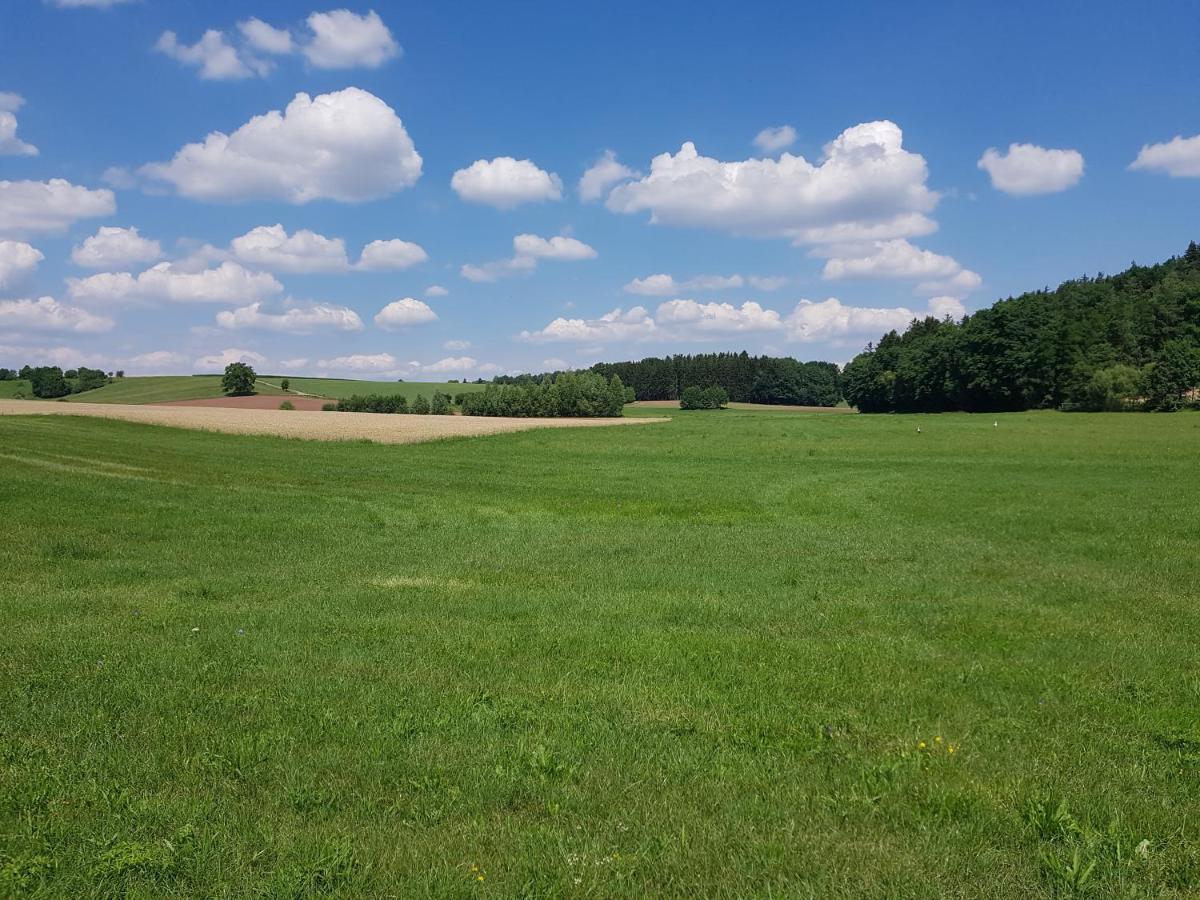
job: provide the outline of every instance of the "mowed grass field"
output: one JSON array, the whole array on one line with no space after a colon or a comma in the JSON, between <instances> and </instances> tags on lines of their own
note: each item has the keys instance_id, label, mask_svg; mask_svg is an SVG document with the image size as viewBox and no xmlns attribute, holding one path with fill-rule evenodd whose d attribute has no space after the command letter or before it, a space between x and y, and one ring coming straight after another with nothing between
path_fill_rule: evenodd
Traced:
<instances>
[{"instance_id":1,"label":"mowed grass field","mask_svg":"<svg viewBox=\"0 0 1200 900\"><path fill-rule=\"evenodd\" d=\"M221 387L222 375L197 375L193 376L142 376L121 378L94 390L72 395L64 399L73 402L131 404L143 404L169 402L183 400L214 398L224 396ZM255 387L256 393L267 395L283 395L282 391L265 382L258 382Z\"/></svg>"},{"instance_id":2,"label":"mowed grass field","mask_svg":"<svg viewBox=\"0 0 1200 900\"><path fill-rule=\"evenodd\" d=\"M387 395L403 395L411 402L419 393L430 399L435 391L453 396L460 393L482 391L487 385L464 383L415 382L380 381L289 377L289 390L336 399L341 399L356 395L382 394ZM280 376L263 376L261 381L278 386L282 380Z\"/></svg>"},{"instance_id":3,"label":"mowed grass field","mask_svg":"<svg viewBox=\"0 0 1200 900\"><path fill-rule=\"evenodd\" d=\"M0 896L537 896L1194 897L1200 887L1200 483L1196 476L1200 415L1028 415L910 417L673 411L671 423L650 428L544 431L403 447L224 436L79 418L0 419L0 850Z\"/></svg>"}]
</instances>

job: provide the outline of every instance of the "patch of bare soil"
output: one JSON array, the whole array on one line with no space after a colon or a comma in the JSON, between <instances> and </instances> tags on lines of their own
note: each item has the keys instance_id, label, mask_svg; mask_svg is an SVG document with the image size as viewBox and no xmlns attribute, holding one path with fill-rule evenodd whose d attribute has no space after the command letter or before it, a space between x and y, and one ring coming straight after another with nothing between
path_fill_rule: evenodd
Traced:
<instances>
[{"instance_id":1,"label":"patch of bare soil","mask_svg":"<svg viewBox=\"0 0 1200 900\"><path fill-rule=\"evenodd\" d=\"M0 415L70 415L103 417L138 423L238 434L266 435L315 440L368 440L381 443L412 443L464 436L478 436L543 428L571 428L651 424L670 420L656 417L577 419L507 418L326 412L295 410L229 408L225 407L99 404L22 400L0 400Z\"/></svg>"}]
</instances>

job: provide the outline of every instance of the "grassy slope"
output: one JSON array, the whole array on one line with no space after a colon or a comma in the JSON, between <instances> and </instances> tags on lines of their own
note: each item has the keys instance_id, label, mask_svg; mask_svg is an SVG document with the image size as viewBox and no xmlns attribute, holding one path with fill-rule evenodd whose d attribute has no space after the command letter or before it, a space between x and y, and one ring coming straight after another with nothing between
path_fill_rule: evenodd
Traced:
<instances>
[{"instance_id":1,"label":"grassy slope","mask_svg":"<svg viewBox=\"0 0 1200 900\"><path fill-rule=\"evenodd\" d=\"M355 394L363 395L375 393L391 395L404 394L411 402L419 393L429 399L436 390L452 395L482 390L484 385L453 383L374 381L289 377L290 389L295 392L303 392L331 398L345 398ZM280 383L282 377L264 376L266 382L276 385Z\"/></svg>"},{"instance_id":2,"label":"grassy slope","mask_svg":"<svg viewBox=\"0 0 1200 900\"><path fill-rule=\"evenodd\" d=\"M1069 863L1076 847L1098 895L1186 897L1200 880L1196 798L1199 793L1200 485L1194 475L1200 416L1038 414L931 418L730 413L677 413L662 428L540 432L406 447L309 443L185 432L88 419L0 419L0 516L7 527L0 563L0 871L61 896L339 892L344 896L516 894L656 895L1048 896L1066 881L1042 855ZM1088 839L1048 816L1035 828L1024 811L1061 798Z\"/></svg>"},{"instance_id":3,"label":"grassy slope","mask_svg":"<svg viewBox=\"0 0 1200 900\"><path fill-rule=\"evenodd\" d=\"M126 377L93 391L72 395L68 399L75 402L142 404L183 400L222 397L221 375L204 375L199 376L166 376ZM266 384L257 384L256 391L261 394L276 395L283 392Z\"/></svg>"},{"instance_id":4,"label":"grassy slope","mask_svg":"<svg viewBox=\"0 0 1200 900\"><path fill-rule=\"evenodd\" d=\"M7 381L0 381L0 399L11 399L15 394L19 392L29 396L31 389L31 385L29 381L25 380L9 380Z\"/></svg>"}]
</instances>

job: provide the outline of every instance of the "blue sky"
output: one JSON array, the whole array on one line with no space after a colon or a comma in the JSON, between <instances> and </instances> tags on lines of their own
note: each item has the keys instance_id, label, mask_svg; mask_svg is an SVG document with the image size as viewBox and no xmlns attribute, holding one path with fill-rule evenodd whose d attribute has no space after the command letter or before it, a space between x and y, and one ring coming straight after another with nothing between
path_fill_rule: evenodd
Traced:
<instances>
[{"instance_id":1,"label":"blue sky","mask_svg":"<svg viewBox=\"0 0 1200 900\"><path fill-rule=\"evenodd\" d=\"M1185 32L1195 22L1192 3L1117 4L717 4L379 3L343 9L310 3L135 0L6 0L0 24L0 365L47 361L148 373L210 371L239 356L267 372L439 380L688 351L742 349L842 362L913 313L961 314L1017 292L1173 255L1200 236L1200 62ZM579 179L605 158L584 193Z\"/></svg>"}]
</instances>

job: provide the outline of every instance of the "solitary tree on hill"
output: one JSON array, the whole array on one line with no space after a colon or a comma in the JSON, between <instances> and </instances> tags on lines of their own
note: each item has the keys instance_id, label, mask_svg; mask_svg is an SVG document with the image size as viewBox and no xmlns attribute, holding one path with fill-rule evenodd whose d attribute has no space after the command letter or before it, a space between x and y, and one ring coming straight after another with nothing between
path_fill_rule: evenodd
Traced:
<instances>
[{"instance_id":1,"label":"solitary tree on hill","mask_svg":"<svg viewBox=\"0 0 1200 900\"><path fill-rule=\"evenodd\" d=\"M221 385L224 393L235 396L253 394L256 374L250 366L242 362L233 362L226 366Z\"/></svg>"}]
</instances>

